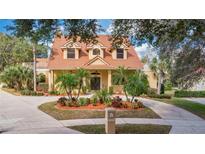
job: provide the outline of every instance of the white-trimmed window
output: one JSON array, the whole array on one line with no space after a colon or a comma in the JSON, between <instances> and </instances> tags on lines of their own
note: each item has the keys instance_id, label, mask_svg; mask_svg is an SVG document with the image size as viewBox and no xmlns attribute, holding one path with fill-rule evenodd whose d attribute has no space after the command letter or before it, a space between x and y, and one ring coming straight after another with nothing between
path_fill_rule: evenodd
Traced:
<instances>
[{"instance_id":1,"label":"white-trimmed window","mask_svg":"<svg viewBox=\"0 0 205 154\"><path fill-rule=\"evenodd\" d=\"M123 59L124 57L124 49L123 48L120 48L116 49L116 53L117 55L116 54L117 59Z\"/></svg>"},{"instance_id":2,"label":"white-trimmed window","mask_svg":"<svg viewBox=\"0 0 205 154\"><path fill-rule=\"evenodd\" d=\"M97 49L93 49L93 55L95 56L100 55L100 49L96 48Z\"/></svg>"},{"instance_id":3,"label":"white-trimmed window","mask_svg":"<svg viewBox=\"0 0 205 154\"><path fill-rule=\"evenodd\" d=\"M75 48L68 48L67 51L67 58L75 58Z\"/></svg>"}]
</instances>

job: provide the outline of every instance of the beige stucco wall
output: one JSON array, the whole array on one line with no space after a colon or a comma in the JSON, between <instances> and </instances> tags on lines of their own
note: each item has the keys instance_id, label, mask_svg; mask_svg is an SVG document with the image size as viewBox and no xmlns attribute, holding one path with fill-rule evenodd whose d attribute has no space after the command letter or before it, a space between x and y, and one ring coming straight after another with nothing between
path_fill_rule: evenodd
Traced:
<instances>
[{"instance_id":1,"label":"beige stucco wall","mask_svg":"<svg viewBox=\"0 0 205 154\"><path fill-rule=\"evenodd\" d=\"M145 71L146 76L147 75L149 83L150 88L158 89L157 88L157 78L152 71Z\"/></svg>"},{"instance_id":2,"label":"beige stucco wall","mask_svg":"<svg viewBox=\"0 0 205 154\"><path fill-rule=\"evenodd\" d=\"M112 85L112 81L111 83L112 77L108 77L108 70L98 70L97 72L100 73L101 81L101 88L109 88L108 86L109 84L113 86L114 90L114 92L118 93L122 93L123 92L122 87L123 86L116 85ZM146 71L145 73L148 77L149 84L150 88L158 89L157 88L157 79L154 75L154 73L150 71ZM50 85L54 85L54 89L58 89L57 88L55 84L55 81L60 74L65 73L75 73L75 71L63 71L57 70L59 71L53 71L53 76L52 78L52 73L49 74L51 75L50 80L51 80L53 80L53 83L52 82L52 81L51 81ZM92 73L96 72L97 71L95 70L89 72ZM115 71L111 71L112 74ZM134 71L129 71L129 73L130 73ZM51 70L50 72L52 72Z\"/></svg>"},{"instance_id":3,"label":"beige stucco wall","mask_svg":"<svg viewBox=\"0 0 205 154\"><path fill-rule=\"evenodd\" d=\"M96 72L100 73L101 81L101 88L108 88L108 85L112 85L111 79L112 81L111 74L109 78L108 76L108 70L99 70ZM57 87L55 83L55 79L56 80L58 76L64 73L75 73L75 71L65 71L55 70L54 72L53 70L53 74L51 70L50 72L50 84L52 87L50 89L50 91L53 87L56 91ZM95 73L96 71L97 70L93 70L93 72L91 69L90 73Z\"/></svg>"}]
</instances>

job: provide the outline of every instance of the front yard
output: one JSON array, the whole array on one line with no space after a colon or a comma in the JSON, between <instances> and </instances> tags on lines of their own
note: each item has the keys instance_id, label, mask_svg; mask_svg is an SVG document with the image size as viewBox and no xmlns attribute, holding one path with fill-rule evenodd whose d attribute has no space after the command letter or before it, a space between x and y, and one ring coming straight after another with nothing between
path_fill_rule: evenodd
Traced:
<instances>
[{"instance_id":1,"label":"front yard","mask_svg":"<svg viewBox=\"0 0 205 154\"><path fill-rule=\"evenodd\" d=\"M179 98L172 97L174 98L170 99L153 99L155 100L170 104L171 104L184 109L204 119L205 119L205 105L201 104L200 104L196 102L191 101Z\"/></svg>"},{"instance_id":2,"label":"front yard","mask_svg":"<svg viewBox=\"0 0 205 154\"><path fill-rule=\"evenodd\" d=\"M170 132L171 126L166 125L162 125L140 124L125 124L123 125L116 125L116 134L168 134ZM80 131L81 132L88 134L105 134L105 125L82 125L80 126L75 126L69 127L69 128Z\"/></svg>"},{"instance_id":3,"label":"front yard","mask_svg":"<svg viewBox=\"0 0 205 154\"><path fill-rule=\"evenodd\" d=\"M39 109L44 112L58 120L59 120L79 119L96 118L104 118L105 114L105 111L103 110L63 110L55 108L56 102L47 102L49 103L45 103L39 106ZM146 107L145 108L134 110L117 110L116 114L117 118L160 118L159 115L158 115L150 109Z\"/></svg>"}]
</instances>

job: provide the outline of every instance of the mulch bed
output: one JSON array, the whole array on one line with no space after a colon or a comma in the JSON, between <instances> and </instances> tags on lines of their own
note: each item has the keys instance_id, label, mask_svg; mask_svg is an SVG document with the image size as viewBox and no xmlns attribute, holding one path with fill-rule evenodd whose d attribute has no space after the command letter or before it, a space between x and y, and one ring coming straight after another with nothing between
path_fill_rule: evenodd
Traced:
<instances>
[{"instance_id":1,"label":"mulch bed","mask_svg":"<svg viewBox=\"0 0 205 154\"><path fill-rule=\"evenodd\" d=\"M84 106L75 107L63 106L58 103L55 105L56 110L57 109L62 110L104 110L104 109L108 107L104 104L98 103L95 105L95 106L91 104ZM117 110L142 110L145 108L140 108L134 109L131 107L131 103L129 102L124 102L122 103L126 103L128 107L126 108L121 107L123 108L114 108Z\"/></svg>"}]
</instances>

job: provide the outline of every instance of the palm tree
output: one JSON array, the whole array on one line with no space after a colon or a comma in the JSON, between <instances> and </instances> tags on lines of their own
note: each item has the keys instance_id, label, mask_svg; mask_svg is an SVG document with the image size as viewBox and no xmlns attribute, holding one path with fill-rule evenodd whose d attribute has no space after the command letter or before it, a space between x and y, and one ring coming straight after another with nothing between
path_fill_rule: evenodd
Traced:
<instances>
[{"instance_id":1,"label":"palm tree","mask_svg":"<svg viewBox=\"0 0 205 154\"><path fill-rule=\"evenodd\" d=\"M164 81L164 79L168 74L168 62L165 60L158 60L157 58L153 58L150 64L149 65L150 68L154 73L157 77L158 78L157 93L158 94L160 94L161 89L161 85Z\"/></svg>"},{"instance_id":2,"label":"palm tree","mask_svg":"<svg viewBox=\"0 0 205 154\"><path fill-rule=\"evenodd\" d=\"M128 82L125 86L126 90L127 91L130 96L131 94L131 100L130 102L132 103L135 97L139 96L144 93L146 93L149 86L149 81L148 83L147 75L143 72L141 70L137 70L136 72L128 77Z\"/></svg>"},{"instance_id":3,"label":"palm tree","mask_svg":"<svg viewBox=\"0 0 205 154\"><path fill-rule=\"evenodd\" d=\"M67 94L70 100L71 99L72 101L72 94L73 90L77 87L78 83L78 80L75 74L63 74L59 76L58 76L55 82L56 82L58 87L62 90L64 90Z\"/></svg>"},{"instance_id":4,"label":"palm tree","mask_svg":"<svg viewBox=\"0 0 205 154\"><path fill-rule=\"evenodd\" d=\"M123 87L123 91L125 95L127 100L128 100L128 97L127 92L125 88L126 83L127 85L128 79L128 70L122 66L119 66L117 70L113 73L113 83L118 85L122 85Z\"/></svg>"},{"instance_id":5,"label":"palm tree","mask_svg":"<svg viewBox=\"0 0 205 154\"><path fill-rule=\"evenodd\" d=\"M80 68L79 70L78 68L76 75L78 79L79 83L78 88L78 93L76 98L77 100L80 94L80 92L83 86L83 81L84 79L88 79L90 77L90 73L86 70L82 68Z\"/></svg>"}]
</instances>

